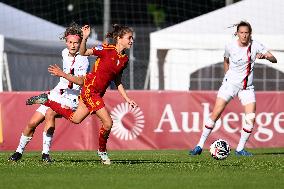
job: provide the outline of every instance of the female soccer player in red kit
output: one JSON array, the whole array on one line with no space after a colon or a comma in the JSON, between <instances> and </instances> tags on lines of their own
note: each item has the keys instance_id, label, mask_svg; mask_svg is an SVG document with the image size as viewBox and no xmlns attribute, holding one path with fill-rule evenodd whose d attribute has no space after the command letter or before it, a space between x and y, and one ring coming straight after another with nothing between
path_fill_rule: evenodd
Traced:
<instances>
[{"instance_id":1,"label":"female soccer player in red kit","mask_svg":"<svg viewBox=\"0 0 284 189\"><path fill-rule=\"evenodd\" d=\"M77 110L74 113L72 110L63 108L59 103L47 99L42 99L42 96L38 98L38 96L28 99L35 104L40 103L49 107L74 123L80 123L90 114L94 113L99 117L102 122L102 126L99 133L99 145L98 154L100 157L103 164L110 164L106 148L106 144L112 127L113 122L109 113L106 108L102 97L103 97L111 81L114 81L118 90L121 95L134 109L137 105L133 100L129 98L121 82L122 72L126 68L128 61L128 57L123 50L131 48L133 41L133 30L127 26L123 26L117 25L113 25L113 31L107 34L107 38L111 38L115 40L115 45L104 45L95 47L91 49L86 49L86 42L90 34L90 27L86 25L82 27L83 37L80 47L80 54L85 56L96 55L97 59L92 71L84 77L79 77L75 78L63 72L58 72L58 67L52 66L48 69L52 74L63 77L72 82L79 83L83 85Z\"/></svg>"}]
</instances>

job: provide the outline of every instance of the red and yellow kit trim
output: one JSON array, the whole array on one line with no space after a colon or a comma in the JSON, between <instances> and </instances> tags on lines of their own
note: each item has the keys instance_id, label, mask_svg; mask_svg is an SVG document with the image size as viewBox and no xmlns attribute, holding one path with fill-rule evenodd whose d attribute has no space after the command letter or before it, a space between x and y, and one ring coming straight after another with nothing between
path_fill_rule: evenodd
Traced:
<instances>
[{"instance_id":1,"label":"red and yellow kit trim","mask_svg":"<svg viewBox=\"0 0 284 189\"><path fill-rule=\"evenodd\" d=\"M104 102L102 98L111 81L113 81L116 77L120 75L127 65L128 60L128 56L124 54L119 54L116 49L115 45L104 45L98 46L93 48L93 54L98 57L94 66L92 72L86 75L84 80L84 84L81 93L81 97L84 102L90 111L91 112L97 111L99 109L105 106Z\"/></svg>"}]
</instances>

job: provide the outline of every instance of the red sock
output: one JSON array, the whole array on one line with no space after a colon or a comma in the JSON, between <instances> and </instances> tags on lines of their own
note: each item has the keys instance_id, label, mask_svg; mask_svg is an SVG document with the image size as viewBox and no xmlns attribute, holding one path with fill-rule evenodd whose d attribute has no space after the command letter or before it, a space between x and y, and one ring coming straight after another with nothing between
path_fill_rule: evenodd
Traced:
<instances>
[{"instance_id":1,"label":"red sock","mask_svg":"<svg viewBox=\"0 0 284 189\"><path fill-rule=\"evenodd\" d=\"M61 115L65 118L69 120L72 118L73 112L71 109L67 109L60 106L62 105L54 101L49 100L43 104L48 107L49 107L56 112Z\"/></svg>"},{"instance_id":2,"label":"red sock","mask_svg":"<svg viewBox=\"0 0 284 189\"><path fill-rule=\"evenodd\" d=\"M103 127L102 126L99 132L99 151L101 152L105 152L106 150L106 144L109 137L110 131L112 130L107 130Z\"/></svg>"}]
</instances>

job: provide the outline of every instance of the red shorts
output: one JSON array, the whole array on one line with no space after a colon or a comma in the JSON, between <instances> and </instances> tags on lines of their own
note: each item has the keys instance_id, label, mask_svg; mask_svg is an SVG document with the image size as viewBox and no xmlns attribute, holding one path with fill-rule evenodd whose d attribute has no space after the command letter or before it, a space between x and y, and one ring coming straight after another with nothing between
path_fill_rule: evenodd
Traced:
<instances>
[{"instance_id":1,"label":"red shorts","mask_svg":"<svg viewBox=\"0 0 284 189\"><path fill-rule=\"evenodd\" d=\"M101 93L96 93L93 85L92 84L94 83L95 77L91 78L92 77L86 77L84 80L84 85L83 85L80 97L83 101L85 105L86 105L90 112L91 113L93 113L98 110L104 107L105 107L104 101L103 100L101 96Z\"/></svg>"}]
</instances>

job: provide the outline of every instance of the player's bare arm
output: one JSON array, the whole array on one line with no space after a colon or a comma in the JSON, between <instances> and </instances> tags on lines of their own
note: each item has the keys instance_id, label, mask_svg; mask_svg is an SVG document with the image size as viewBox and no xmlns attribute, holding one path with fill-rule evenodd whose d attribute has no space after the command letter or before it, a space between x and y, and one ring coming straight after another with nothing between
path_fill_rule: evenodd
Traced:
<instances>
[{"instance_id":1,"label":"player's bare arm","mask_svg":"<svg viewBox=\"0 0 284 189\"><path fill-rule=\"evenodd\" d=\"M229 67L229 58L225 57L224 58L224 74L228 71Z\"/></svg>"},{"instance_id":2,"label":"player's bare arm","mask_svg":"<svg viewBox=\"0 0 284 189\"><path fill-rule=\"evenodd\" d=\"M266 59L270 61L272 63L277 63L277 59L272 55L272 52L271 54L268 50L268 52L264 54L259 53L255 56L259 59Z\"/></svg>"},{"instance_id":3,"label":"player's bare arm","mask_svg":"<svg viewBox=\"0 0 284 189\"><path fill-rule=\"evenodd\" d=\"M130 107L136 108L138 106L136 102L128 97L126 92L121 82L121 74L115 78L115 84L117 88L117 89L120 94L125 100L127 102L132 106Z\"/></svg>"},{"instance_id":4,"label":"player's bare arm","mask_svg":"<svg viewBox=\"0 0 284 189\"><path fill-rule=\"evenodd\" d=\"M83 36L80 46L79 51L81 55L85 56L89 56L93 54L93 50L91 49L87 49L86 47L86 43L91 31L91 29L89 25L84 25L86 26L83 26L81 30L82 30Z\"/></svg>"},{"instance_id":5,"label":"player's bare arm","mask_svg":"<svg viewBox=\"0 0 284 189\"><path fill-rule=\"evenodd\" d=\"M48 70L51 74L51 75L65 78L66 79L69 81L78 85L83 85L83 76L74 76L70 74L68 74L62 71L62 70L58 65L54 64L55 65L50 65L48 69Z\"/></svg>"}]
</instances>

